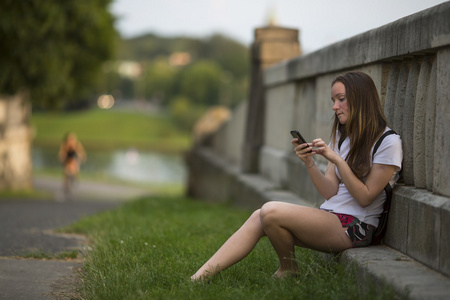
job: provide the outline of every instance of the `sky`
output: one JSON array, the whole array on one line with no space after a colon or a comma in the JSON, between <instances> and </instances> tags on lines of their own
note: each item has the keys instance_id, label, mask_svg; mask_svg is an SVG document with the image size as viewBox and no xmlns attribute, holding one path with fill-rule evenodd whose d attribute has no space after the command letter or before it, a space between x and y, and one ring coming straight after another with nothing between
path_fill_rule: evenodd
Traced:
<instances>
[{"instance_id":1,"label":"sky","mask_svg":"<svg viewBox=\"0 0 450 300\"><path fill-rule=\"evenodd\" d=\"M186 36L202 38L218 33L228 36L248 46L253 41L254 29L266 26L270 15L274 15L277 25L300 30L299 39L305 53L314 51L331 44L397 20L401 18L447 1L436 0L300 0L114 0L110 10L117 18L116 27L124 38L134 37L150 32L163 36Z\"/></svg>"}]
</instances>

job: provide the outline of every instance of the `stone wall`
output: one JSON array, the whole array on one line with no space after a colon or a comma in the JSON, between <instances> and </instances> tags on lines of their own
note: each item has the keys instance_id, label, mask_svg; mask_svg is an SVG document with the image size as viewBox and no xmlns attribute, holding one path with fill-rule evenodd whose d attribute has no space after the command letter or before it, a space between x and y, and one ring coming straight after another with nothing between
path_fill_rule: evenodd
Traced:
<instances>
[{"instance_id":1,"label":"stone wall","mask_svg":"<svg viewBox=\"0 0 450 300\"><path fill-rule=\"evenodd\" d=\"M262 145L258 149L258 165L256 172L245 172L246 156L235 151L240 147L245 151L246 136L239 132L245 132L247 122L255 122L237 111L229 122L213 136L213 141L209 146L198 145L190 152L190 189L192 195L213 201L231 201L241 206L255 208L269 200L282 200L314 206L320 205L324 201L314 188L305 168L292 151L290 129L299 129L308 141L318 137L329 140L333 114L330 99L331 81L339 74L352 70L364 71L374 79L391 126L402 138L404 150L404 183L395 189L385 244L450 277L450 231L446 230L450 224L450 24L450 1L442 4L329 46L313 53L284 61L265 70L262 91L265 110L262 116ZM319 160L318 165L323 171L327 162ZM253 110L253 105L250 101L246 106L247 111Z\"/></svg>"},{"instance_id":2,"label":"stone wall","mask_svg":"<svg viewBox=\"0 0 450 300\"><path fill-rule=\"evenodd\" d=\"M10 189L14 190L21 189L28 189L32 187L32 175L31 144L32 132L29 124L30 120L31 106L24 98L22 94L9 97L0 96L0 189Z\"/></svg>"}]
</instances>

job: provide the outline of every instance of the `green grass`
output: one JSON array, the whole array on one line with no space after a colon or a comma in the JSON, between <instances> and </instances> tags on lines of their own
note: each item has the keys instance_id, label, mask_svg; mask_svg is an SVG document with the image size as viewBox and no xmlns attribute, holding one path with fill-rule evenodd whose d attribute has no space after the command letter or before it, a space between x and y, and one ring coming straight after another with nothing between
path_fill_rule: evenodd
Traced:
<instances>
[{"instance_id":1,"label":"green grass","mask_svg":"<svg viewBox=\"0 0 450 300\"><path fill-rule=\"evenodd\" d=\"M64 113L45 113L37 112L32 114L32 124L36 132L34 144L39 146L55 148L59 146L64 135L69 131L74 131L87 150L109 150L113 149L135 147L144 150L150 150L168 152L180 152L189 148L191 138L189 133L181 131L175 127L169 118L163 115L153 115L138 113L109 110L92 109L87 111Z\"/></svg>"},{"instance_id":2,"label":"green grass","mask_svg":"<svg viewBox=\"0 0 450 300\"><path fill-rule=\"evenodd\" d=\"M214 205L183 198L178 195L149 197L130 202L118 209L82 219L64 231L87 234L91 243L91 250L87 250L83 254L85 260L81 292L83 299L394 299L394 293L388 289L378 291L375 297L374 287L366 287L364 294L358 287L356 269L339 264L333 260L325 260L317 252L298 248L296 252L301 273L300 277L283 280L276 280L271 277L278 267L276 254L267 239L263 238L249 256L239 263L214 277L208 284L195 284L190 281L190 277L246 219L250 213L223 205Z\"/></svg>"}]
</instances>

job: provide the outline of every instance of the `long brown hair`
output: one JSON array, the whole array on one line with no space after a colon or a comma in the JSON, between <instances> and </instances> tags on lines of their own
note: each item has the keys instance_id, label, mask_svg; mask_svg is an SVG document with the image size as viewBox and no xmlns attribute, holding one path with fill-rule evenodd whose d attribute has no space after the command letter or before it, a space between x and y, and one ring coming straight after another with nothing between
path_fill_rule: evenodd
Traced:
<instances>
[{"instance_id":1,"label":"long brown hair","mask_svg":"<svg viewBox=\"0 0 450 300\"><path fill-rule=\"evenodd\" d=\"M336 114L335 116L331 134L333 147L336 143L336 131L339 131L340 137L350 137L350 150L346 159L347 162L354 174L361 180L368 175L370 168L370 156L371 148L384 131L388 123L383 111L375 85L371 77L362 72L350 72L343 75L339 76L332 82L332 86L337 82L342 83L345 87L345 92L349 110L349 115L346 124L341 124Z\"/></svg>"}]
</instances>

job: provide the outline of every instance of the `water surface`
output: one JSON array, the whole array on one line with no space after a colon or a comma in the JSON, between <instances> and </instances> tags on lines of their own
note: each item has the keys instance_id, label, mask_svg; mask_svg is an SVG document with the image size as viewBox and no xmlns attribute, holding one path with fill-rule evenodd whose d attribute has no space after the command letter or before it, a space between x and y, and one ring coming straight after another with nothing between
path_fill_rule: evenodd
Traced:
<instances>
[{"instance_id":1,"label":"water surface","mask_svg":"<svg viewBox=\"0 0 450 300\"><path fill-rule=\"evenodd\" d=\"M92 175L105 175L124 180L145 183L184 183L186 176L186 170L183 159L180 155L169 155L152 152L144 152L133 149L117 150L107 152L103 151L99 152L88 151L87 156L88 158L86 163L81 165L81 173ZM33 166L35 170L61 170L62 166L58 159L58 151L45 149L38 147L34 147L33 152Z\"/></svg>"}]
</instances>

